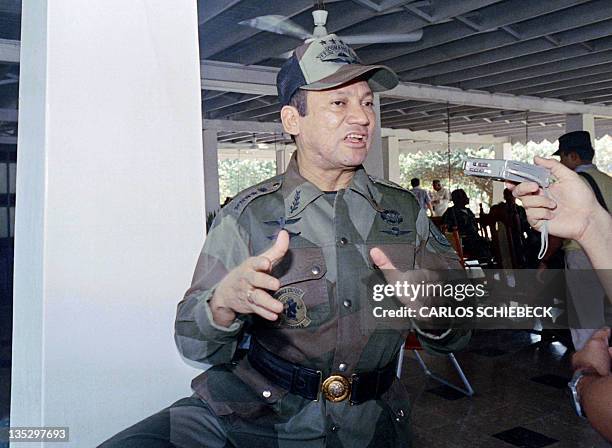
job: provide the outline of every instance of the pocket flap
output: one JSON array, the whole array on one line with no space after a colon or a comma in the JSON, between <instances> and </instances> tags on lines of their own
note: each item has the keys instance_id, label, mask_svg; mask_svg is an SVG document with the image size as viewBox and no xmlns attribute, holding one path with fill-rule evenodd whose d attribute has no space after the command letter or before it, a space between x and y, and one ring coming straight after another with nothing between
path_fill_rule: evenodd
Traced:
<instances>
[{"instance_id":1,"label":"pocket flap","mask_svg":"<svg viewBox=\"0 0 612 448\"><path fill-rule=\"evenodd\" d=\"M327 270L325 260L321 249L317 247L309 248L294 248L289 250L281 262L273 270L272 275L278 278L283 286L298 282L321 279L325 274Z\"/></svg>"}]
</instances>

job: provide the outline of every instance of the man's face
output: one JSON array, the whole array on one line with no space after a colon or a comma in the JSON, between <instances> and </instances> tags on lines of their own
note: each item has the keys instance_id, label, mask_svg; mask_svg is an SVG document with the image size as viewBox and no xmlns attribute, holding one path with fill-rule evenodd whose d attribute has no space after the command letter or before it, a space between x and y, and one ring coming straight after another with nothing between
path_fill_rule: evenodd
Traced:
<instances>
[{"instance_id":1,"label":"man's face","mask_svg":"<svg viewBox=\"0 0 612 448\"><path fill-rule=\"evenodd\" d=\"M560 154L560 161L563 165L572 170L576 169L580 164L580 159L578 155L574 152L564 152Z\"/></svg>"},{"instance_id":2,"label":"man's face","mask_svg":"<svg viewBox=\"0 0 612 448\"><path fill-rule=\"evenodd\" d=\"M371 145L376 121L373 106L373 94L366 81L356 81L336 88L322 91L309 91L307 95L307 115L299 118L299 129L296 139L300 153L300 163L306 163L313 169L322 170L354 168L362 164Z\"/></svg>"},{"instance_id":3,"label":"man's face","mask_svg":"<svg viewBox=\"0 0 612 448\"><path fill-rule=\"evenodd\" d=\"M440 182L433 182L432 186L435 191L439 191L441 189L441 185Z\"/></svg>"}]
</instances>

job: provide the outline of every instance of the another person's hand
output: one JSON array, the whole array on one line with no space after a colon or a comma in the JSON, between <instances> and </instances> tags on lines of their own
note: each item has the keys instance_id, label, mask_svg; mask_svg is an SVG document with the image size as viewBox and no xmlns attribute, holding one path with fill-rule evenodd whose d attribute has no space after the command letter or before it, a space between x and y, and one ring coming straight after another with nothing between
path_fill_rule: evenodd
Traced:
<instances>
[{"instance_id":1,"label":"another person's hand","mask_svg":"<svg viewBox=\"0 0 612 448\"><path fill-rule=\"evenodd\" d=\"M289 234L283 230L279 233L273 246L260 255L248 258L240 265L229 272L217 286L210 302L210 306L215 322L222 326L229 326L238 314L256 314L268 320L274 321L283 310L284 306L281 302L273 298L267 291L277 291L280 286L279 280L269 274L274 266L283 258L289 248Z\"/></svg>"},{"instance_id":2,"label":"another person's hand","mask_svg":"<svg viewBox=\"0 0 612 448\"><path fill-rule=\"evenodd\" d=\"M541 229L544 222L548 222L548 230L550 234L561 237L580 241L584 236L595 213L600 207L593 193L579 175L564 166L556 160L535 157L535 164L548 168L557 180L548 189L551 198L546 197L542 189L534 182L525 182L514 186L508 185L514 196L521 200L531 226L537 230Z\"/></svg>"},{"instance_id":3,"label":"another person's hand","mask_svg":"<svg viewBox=\"0 0 612 448\"><path fill-rule=\"evenodd\" d=\"M593 371L602 376L606 376L610 375L612 352L612 348L608 346L608 342L610 335L610 329L606 328L596 331L582 349L574 354L572 360L572 364L575 370L586 370Z\"/></svg>"}]
</instances>

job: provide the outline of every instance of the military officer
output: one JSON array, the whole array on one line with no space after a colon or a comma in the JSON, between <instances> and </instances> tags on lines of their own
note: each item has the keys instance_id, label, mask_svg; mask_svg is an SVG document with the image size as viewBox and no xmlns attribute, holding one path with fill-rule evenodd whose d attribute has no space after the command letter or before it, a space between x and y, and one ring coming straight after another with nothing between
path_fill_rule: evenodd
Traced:
<instances>
[{"instance_id":1,"label":"military officer","mask_svg":"<svg viewBox=\"0 0 612 448\"><path fill-rule=\"evenodd\" d=\"M458 260L447 241L430 222L412 194L394 184L368 176L362 165L375 135L374 92L395 87L398 77L385 66L362 66L354 51L333 34L300 45L278 74L277 84L284 130L293 136L298 147L285 173L243 191L220 211L207 237L189 290L178 306L174 338L183 357L213 366L192 381L194 394L111 438L103 447L385 447L405 447L410 445L408 396L395 375L399 351L408 329L379 329L364 325L361 310L367 309L368 285L385 269L397 268L403 270L460 268ZM419 332L424 347L442 354L465 346L470 334L462 331ZM248 355L236 360L236 349L245 334L250 334Z\"/></svg>"}]
</instances>

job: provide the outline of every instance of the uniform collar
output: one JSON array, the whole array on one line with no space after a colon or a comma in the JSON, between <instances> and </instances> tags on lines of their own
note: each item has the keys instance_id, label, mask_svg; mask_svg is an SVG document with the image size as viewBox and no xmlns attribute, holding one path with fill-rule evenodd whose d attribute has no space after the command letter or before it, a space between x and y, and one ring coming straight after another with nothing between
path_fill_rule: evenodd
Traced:
<instances>
[{"instance_id":1,"label":"uniform collar","mask_svg":"<svg viewBox=\"0 0 612 448\"><path fill-rule=\"evenodd\" d=\"M286 218L290 218L298 214L309 204L324 193L310 182L300 175L297 160L297 149L292 155L284 176L283 184L281 190L284 199L285 209L285 214Z\"/></svg>"},{"instance_id":2,"label":"uniform collar","mask_svg":"<svg viewBox=\"0 0 612 448\"><path fill-rule=\"evenodd\" d=\"M320 189L300 175L297 159L297 151L294 151L285 173L281 193L283 195L285 206L285 214L286 218L290 218L299 214L307 206L323 194ZM357 170L348 188L366 199L373 208L378 211L382 210L378 204L378 202L382 196L361 165Z\"/></svg>"},{"instance_id":3,"label":"uniform collar","mask_svg":"<svg viewBox=\"0 0 612 448\"><path fill-rule=\"evenodd\" d=\"M368 201L368 202L375 210L380 212L384 210L384 209L380 207L379 203L381 199L382 195L362 166L360 166L356 172L349 187L352 190L359 194Z\"/></svg>"}]
</instances>

